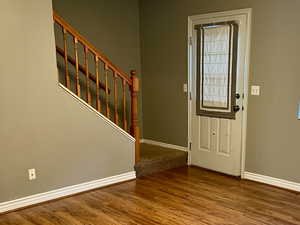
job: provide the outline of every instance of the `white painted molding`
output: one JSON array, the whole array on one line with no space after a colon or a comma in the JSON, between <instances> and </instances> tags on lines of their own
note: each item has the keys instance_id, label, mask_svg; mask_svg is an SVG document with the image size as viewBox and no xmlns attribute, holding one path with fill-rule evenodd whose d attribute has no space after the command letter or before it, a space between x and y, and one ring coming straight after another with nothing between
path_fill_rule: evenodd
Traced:
<instances>
[{"instance_id":1,"label":"white painted molding","mask_svg":"<svg viewBox=\"0 0 300 225\"><path fill-rule=\"evenodd\" d=\"M248 14L252 12L252 8L243 8L245 9L240 9L228 11L224 11L212 13L209 13L197 15L189 16L189 19L193 21L198 20L207 19L223 17L232 16L243 15Z\"/></svg>"},{"instance_id":2,"label":"white painted molding","mask_svg":"<svg viewBox=\"0 0 300 225\"><path fill-rule=\"evenodd\" d=\"M131 180L136 178L136 173L134 172L130 172L122 174L97 180L76 185L71 186L51 191L30 196L10 201L6 202L0 203L0 213L2 213L32 205L60 198L87 191L95 189L109 185Z\"/></svg>"},{"instance_id":3,"label":"white painted molding","mask_svg":"<svg viewBox=\"0 0 300 225\"><path fill-rule=\"evenodd\" d=\"M245 66L244 87L244 99L243 103L244 107L243 117L242 132L242 146L241 165L241 177L243 178L245 170L246 154L246 146L248 118L248 100L249 92L248 88L250 81L249 82L250 72L250 61L251 45L252 25L252 9L245 9L243 13L247 15L247 29L246 27L247 33L247 38L245 57Z\"/></svg>"},{"instance_id":4,"label":"white painted molding","mask_svg":"<svg viewBox=\"0 0 300 225\"><path fill-rule=\"evenodd\" d=\"M300 183L293 182L285 180L267 176L253 173L248 172L244 172L244 179L250 180L262 183L267 184L278 187L295 191L300 192Z\"/></svg>"},{"instance_id":5,"label":"white painted molding","mask_svg":"<svg viewBox=\"0 0 300 225\"><path fill-rule=\"evenodd\" d=\"M140 143L143 143L153 145L159 146L167 148L174 149L182 151L188 152L188 148L186 147L176 145L160 142L147 139L142 139L141 138Z\"/></svg>"},{"instance_id":6,"label":"white painted molding","mask_svg":"<svg viewBox=\"0 0 300 225\"><path fill-rule=\"evenodd\" d=\"M135 138L128 133L124 130L118 126L110 120L100 113L95 109L83 100L76 95L71 91L64 86L63 84L59 83L59 87L66 92L71 95L74 99L78 101L90 110L94 112L103 120L112 127L120 132L125 136L129 138L132 142L135 142Z\"/></svg>"}]
</instances>

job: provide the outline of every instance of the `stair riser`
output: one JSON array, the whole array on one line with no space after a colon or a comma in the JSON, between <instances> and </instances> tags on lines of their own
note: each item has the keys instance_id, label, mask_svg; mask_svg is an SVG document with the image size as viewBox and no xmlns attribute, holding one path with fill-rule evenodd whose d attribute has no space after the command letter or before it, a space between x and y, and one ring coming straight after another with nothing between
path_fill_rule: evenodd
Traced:
<instances>
[{"instance_id":1,"label":"stair riser","mask_svg":"<svg viewBox=\"0 0 300 225\"><path fill-rule=\"evenodd\" d=\"M139 164L135 166L136 174L137 177L140 177L148 175L170 169L186 166L187 164L187 157L184 157L180 158L171 160L156 162L151 163L147 164Z\"/></svg>"}]
</instances>

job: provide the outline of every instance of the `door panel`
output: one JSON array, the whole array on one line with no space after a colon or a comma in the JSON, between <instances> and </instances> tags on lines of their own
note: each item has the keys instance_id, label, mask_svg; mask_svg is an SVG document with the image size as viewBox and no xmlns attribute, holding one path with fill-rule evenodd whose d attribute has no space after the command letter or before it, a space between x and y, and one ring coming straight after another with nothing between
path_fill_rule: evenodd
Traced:
<instances>
[{"instance_id":1,"label":"door panel","mask_svg":"<svg viewBox=\"0 0 300 225\"><path fill-rule=\"evenodd\" d=\"M227 156L230 156L230 147L231 139L230 141L231 131L231 125L230 120L222 119L220 119L219 122L219 148L218 152L219 154L223 154Z\"/></svg>"},{"instance_id":2,"label":"door panel","mask_svg":"<svg viewBox=\"0 0 300 225\"><path fill-rule=\"evenodd\" d=\"M204 149L202 150L210 151L210 121L208 117L201 117L203 118L199 118L199 124L200 129L199 134L201 133L203 135L199 135L199 149Z\"/></svg>"}]
</instances>

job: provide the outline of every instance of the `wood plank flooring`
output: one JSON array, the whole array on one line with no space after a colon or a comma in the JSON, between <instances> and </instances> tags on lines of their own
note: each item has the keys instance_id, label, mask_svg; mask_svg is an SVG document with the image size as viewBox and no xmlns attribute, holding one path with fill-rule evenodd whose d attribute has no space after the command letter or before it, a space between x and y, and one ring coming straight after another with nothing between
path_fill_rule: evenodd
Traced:
<instances>
[{"instance_id":1,"label":"wood plank flooring","mask_svg":"<svg viewBox=\"0 0 300 225\"><path fill-rule=\"evenodd\" d=\"M300 198L299 193L290 192L285 190L249 181L241 181L230 177L193 167L185 167L159 173L121 184L100 189L75 196L47 203L30 208L0 216L0 225L101 225L138 224L195 225L254 225L267 224L271 225L300 224Z\"/></svg>"}]
</instances>

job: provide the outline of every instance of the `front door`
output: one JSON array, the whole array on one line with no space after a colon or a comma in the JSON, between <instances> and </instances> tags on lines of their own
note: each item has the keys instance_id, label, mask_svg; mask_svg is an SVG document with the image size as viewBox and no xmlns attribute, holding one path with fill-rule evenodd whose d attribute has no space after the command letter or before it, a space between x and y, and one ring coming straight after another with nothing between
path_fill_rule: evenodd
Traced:
<instances>
[{"instance_id":1,"label":"front door","mask_svg":"<svg viewBox=\"0 0 300 225\"><path fill-rule=\"evenodd\" d=\"M245 57L246 47L246 33L247 19L245 15L237 15L235 16L226 16L215 18L207 18L200 20L193 24L192 66L192 84L191 121L191 164L216 171L235 176L241 176L242 131L243 113Z\"/></svg>"}]
</instances>

